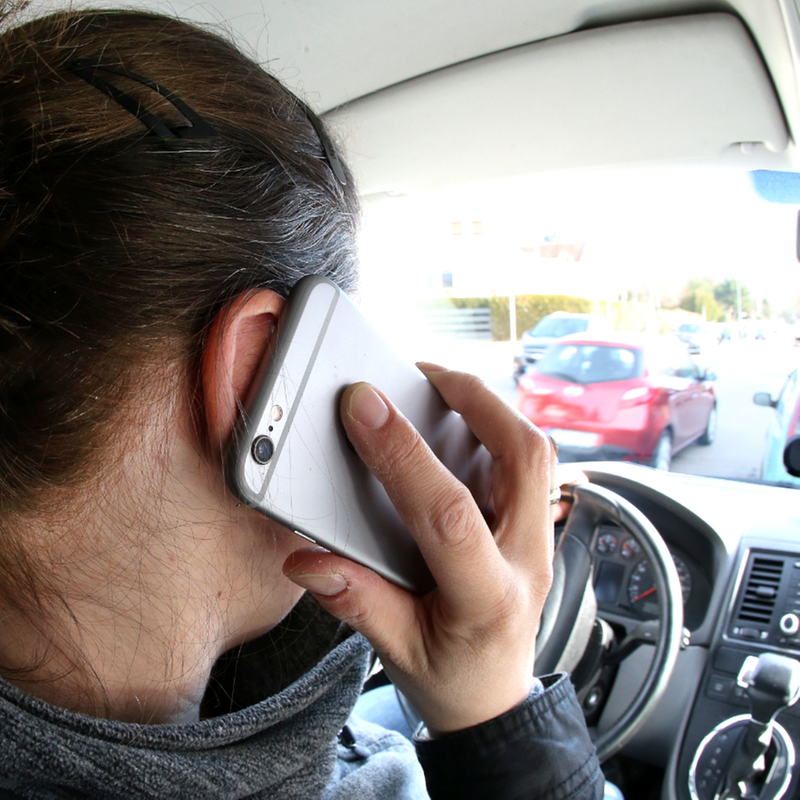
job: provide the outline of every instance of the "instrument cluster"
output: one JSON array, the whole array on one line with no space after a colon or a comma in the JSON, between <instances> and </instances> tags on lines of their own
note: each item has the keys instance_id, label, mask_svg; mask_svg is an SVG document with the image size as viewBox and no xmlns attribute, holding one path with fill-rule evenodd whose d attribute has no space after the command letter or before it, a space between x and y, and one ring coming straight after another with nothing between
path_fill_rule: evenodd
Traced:
<instances>
[{"instance_id":1,"label":"instrument cluster","mask_svg":"<svg viewBox=\"0 0 800 800\"><path fill-rule=\"evenodd\" d=\"M659 598L656 591L652 563L645 557L639 544L627 531L612 525L603 525L598 534L594 548L594 586L598 607L626 615L646 619L657 617L659 610ZM695 593L703 588L704 580L695 568L689 556L669 546L680 581L684 608L688 623Z\"/></svg>"}]
</instances>

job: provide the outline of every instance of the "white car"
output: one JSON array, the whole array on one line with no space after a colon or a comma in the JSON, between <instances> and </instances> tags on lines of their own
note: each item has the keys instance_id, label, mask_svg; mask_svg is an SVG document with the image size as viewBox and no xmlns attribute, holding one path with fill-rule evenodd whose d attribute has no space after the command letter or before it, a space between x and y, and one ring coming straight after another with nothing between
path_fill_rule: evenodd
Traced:
<instances>
[{"instance_id":1,"label":"white car","mask_svg":"<svg viewBox=\"0 0 800 800\"><path fill-rule=\"evenodd\" d=\"M582 333L589 335L597 335L611 331L611 326L607 318L599 314L562 312L547 314L532 328L524 332L520 338L521 352L515 357L514 368L514 376L518 379L528 366L536 364L554 342L567 335Z\"/></svg>"}]
</instances>

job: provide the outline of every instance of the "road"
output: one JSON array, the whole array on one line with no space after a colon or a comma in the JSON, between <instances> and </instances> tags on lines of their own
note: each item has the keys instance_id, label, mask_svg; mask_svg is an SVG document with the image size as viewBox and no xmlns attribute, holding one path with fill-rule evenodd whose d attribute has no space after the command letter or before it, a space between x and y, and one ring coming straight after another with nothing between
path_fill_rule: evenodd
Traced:
<instances>
[{"instance_id":1,"label":"road","mask_svg":"<svg viewBox=\"0 0 800 800\"><path fill-rule=\"evenodd\" d=\"M772 410L755 404L751 400L755 391L768 391L776 398L788 373L800 363L800 349L787 342L741 340L714 347L703 360L718 374L714 385L718 400L719 417L717 439L710 447L692 445L674 458L672 468L676 472L746 480L758 479L767 427ZM517 393L511 374L512 347L507 343L429 340L426 346L425 359L478 374L501 396L515 406Z\"/></svg>"}]
</instances>

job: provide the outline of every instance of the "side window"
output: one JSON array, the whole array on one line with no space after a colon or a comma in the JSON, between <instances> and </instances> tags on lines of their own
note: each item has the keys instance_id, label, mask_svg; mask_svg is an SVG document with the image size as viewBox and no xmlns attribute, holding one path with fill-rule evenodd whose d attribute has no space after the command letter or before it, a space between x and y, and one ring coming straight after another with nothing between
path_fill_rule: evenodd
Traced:
<instances>
[{"instance_id":1,"label":"side window","mask_svg":"<svg viewBox=\"0 0 800 800\"><path fill-rule=\"evenodd\" d=\"M697 367L687 350L680 343L671 344L664 343L656 349L654 361L660 374L670 377L696 379L699 375Z\"/></svg>"},{"instance_id":2,"label":"side window","mask_svg":"<svg viewBox=\"0 0 800 800\"><path fill-rule=\"evenodd\" d=\"M678 374L678 364L674 358L674 352L662 346L654 346L651 356L651 367L655 373L668 377L676 377Z\"/></svg>"},{"instance_id":3,"label":"side window","mask_svg":"<svg viewBox=\"0 0 800 800\"><path fill-rule=\"evenodd\" d=\"M662 359L659 359L658 364L658 373L665 376L670 377L677 377L677 371L676 367L672 364Z\"/></svg>"}]
</instances>

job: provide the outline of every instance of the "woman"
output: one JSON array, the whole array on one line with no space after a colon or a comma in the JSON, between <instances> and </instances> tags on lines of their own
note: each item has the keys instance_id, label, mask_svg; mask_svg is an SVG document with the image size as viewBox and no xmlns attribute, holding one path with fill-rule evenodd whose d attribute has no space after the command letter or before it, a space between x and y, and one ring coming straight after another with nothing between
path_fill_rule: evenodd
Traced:
<instances>
[{"instance_id":1,"label":"woman","mask_svg":"<svg viewBox=\"0 0 800 800\"><path fill-rule=\"evenodd\" d=\"M0 786L8 797L427 797L598 797L603 781L569 681L560 675L533 682L533 640L550 579L552 516L548 502L556 462L548 440L471 377L423 364L423 372L493 453L496 517L490 530L465 489L442 468L378 389L357 383L342 398L342 420L352 445L385 487L423 551L439 587L424 598L413 597L352 562L318 549L235 501L223 480L223 452L257 366L270 351L286 293L301 276L323 273L346 290L354 287L358 209L352 178L320 123L303 104L226 40L168 17L131 12L64 12L16 26L11 16L0 39L0 112L3 281L0 290L0 675ZM371 648L426 722L414 749L404 738L349 716L364 680Z\"/></svg>"}]
</instances>

